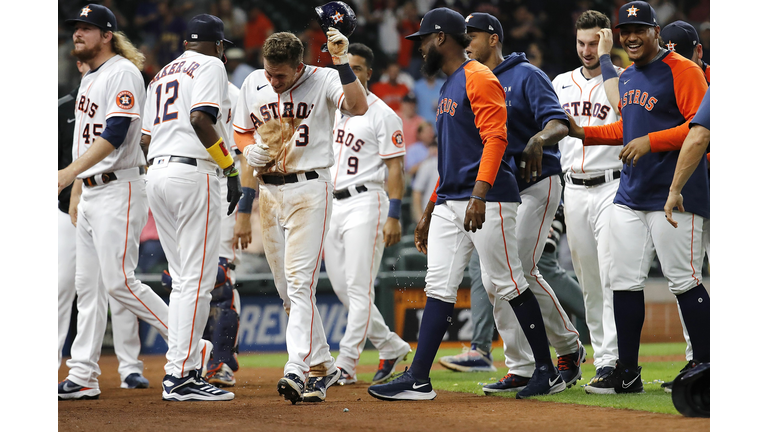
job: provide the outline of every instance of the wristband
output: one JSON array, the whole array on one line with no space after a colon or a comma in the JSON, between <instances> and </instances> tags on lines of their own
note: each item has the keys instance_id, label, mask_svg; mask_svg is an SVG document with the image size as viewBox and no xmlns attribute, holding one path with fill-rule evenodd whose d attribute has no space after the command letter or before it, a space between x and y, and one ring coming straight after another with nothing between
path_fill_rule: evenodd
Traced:
<instances>
[{"instance_id":1,"label":"wristband","mask_svg":"<svg viewBox=\"0 0 768 432\"><path fill-rule=\"evenodd\" d=\"M351 68L348 63L347 64L343 64L337 67L342 85L346 85L352 83L357 80L357 76L356 76Z\"/></svg>"},{"instance_id":2,"label":"wristband","mask_svg":"<svg viewBox=\"0 0 768 432\"><path fill-rule=\"evenodd\" d=\"M599 58L601 68L601 72L604 83L610 79L614 78L618 78L618 75L614 67L608 54L604 54Z\"/></svg>"},{"instance_id":3,"label":"wristband","mask_svg":"<svg viewBox=\"0 0 768 432\"><path fill-rule=\"evenodd\" d=\"M222 138L219 138L217 142L210 147L206 148L206 149L220 168L225 169L229 167L234 164L234 160L228 150L226 149Z\"/></svg>"},{"instance_id":4,"label":"wristband","mask_svg":"<svg viewBox=\"0 0 768 432\"><path fill-rule=\"evenodd\" d=\"M469 197L477 200L479 200L485 203L486 201L486 199L478 196L472 195Z\"/></svg>"},{"instance_id":5,"label":"wristband","mask_svg":"<svg viewBox=\"0 0 768 432\"><path fill-rule=\"evenodd\" d=\"M255 199L256 193L255 189L248 187L242 187L242 196L238 204L238 212L250 214L252 210L253 200Z\"/></svg>"},{"instance_id":6,"label":"wristband","mask_svg":"<svg viewBox=\"0 0 768 432\"><path fill-rule=\"evenodd\" d=\"M388 217L392 218L397 219L399 220L401 215L401 199L390 199L390 203Z\"/></svg>"}]
</instances>

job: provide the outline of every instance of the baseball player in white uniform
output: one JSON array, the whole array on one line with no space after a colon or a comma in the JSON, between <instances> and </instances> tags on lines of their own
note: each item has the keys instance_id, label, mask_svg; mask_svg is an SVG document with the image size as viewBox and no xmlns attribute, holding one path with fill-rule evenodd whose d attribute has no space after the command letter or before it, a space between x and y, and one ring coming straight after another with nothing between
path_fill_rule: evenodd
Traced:
<instances>
[{"instance_id":1,"label":"baseball player in white uniform","mask_svg":"<svg viewBox=\"0 0 768 432\"><path fill-rule=\"evenodd\" d=\"M148 218L144 173L145 159L140 147L140 113L144 100L143 81L139 70L144 58L118 29L114 14L107 7L91 4L81 9L76 17L65 22L74 25L74 54L92 69L83 78L77 95L75 117L75 132L72 151L73 163L58 172L59 192L74 181L72 205L76 205L77 236L75 285L78 297L78 332L72 346L72 357L66 364L71 368L68 377L58 385L59 399L97 399L100 393L98 379L100 372L98 364L106 324L108 293L137 316L155 327L162 334L167 334L167 306L159 296L135 278L134 271L138 261L139 235Z\"/></svg>"},{"instance_id":2,"label":"baseball player in white uniform","mask_svg":"<svg viewBox=\"0 0 768 432\"><path fill-rule=\"evenodd\" d=\"M238 211L227 214L228 204L226 200L228 183L226 177L220 177L222 218L221 229L221 241L219 249L219 266L216 285L212 294L211 309L204 337L213 343L211 358L208 364L206 378L210 384L222 387L227 387L235 385L234 373L240 368L236 358L239 324L240 304L239 295L235 287L236 281L235 270L241 255L241 251L247 247L251 240L251 225L250 218L257 181L253 175L253 168L247 164L234 142L233 134L232 111L239 97L240 89L230 82L228 86L228 94L232 106L226 117L225 125L227 133L224 138L232 154L237 155L234 159L240 175L242 185L243 195L238 205Z\"/></svg>"},{"instance_id":3,"label":"baseball player in white uniform","mask_svg":"<svg viewBox=\"0 0 768 432\"><path fill-rule=\"evenodd\" d=\"M584 295L586 321L594 351L594 364L597 370L596 375L590 382L606 377L614 369L618 355L617 339L613 311L613 296L608 275L611 259L608 244L610 219L613 208L613 201L619 186L619 180L622 164L618 156L621 149L613 146L583 146L582 140L566 137L559 143L562 169L565 174L564 211L573 265ZM583 13L577 21L577 52L583 65L575 70L558 75L553 81L553 85L563 108L581 125L602 125L617 122L619 115L611 106L605 93L598 52L599 31L610 31L610 20L602 13L591 10ZM621 68L614 68L620 74Z\"/></svg>"},{"instance_id":4,"label":"baseball player in white uniform","mask_svg":"<svg viewBox=\"0 0 768 432\"><path fill-rule=\"evenodd\" d=\"M321 264L324 240L328 232L333 201L333 185L329 167L333 165L332 133L335 111L340 108L346 115L364 115L368 106L365 90L350 67L347 54L348 39L332 27L328 32L328 49L338 70L302 64L303 46L297 36L287 32L275 33L268 38L263 46L264 68L253 72L244 81L234 113L235 139L250 165L255 167L259 176L259 205L265 254L274 277L275 284L289 316L286 332L286 342L289 359L284 368L285 376L278 382L278 392L293 403L300 401L323 401L327 390L342 375L331 355L315 300L315 291ZM315 375L305 385L311 366Z\"/></svg>"},{"instance_id":5,"label":"baseball player in white uniform","mask_svg":"<svg viewBox=\"0 0 768 432\"><path fill-rule=\"evenodd\" d=\"M163 383L163 399L171 401L221 401L234 399L234 393L221 390L205 382L198 367L205 360L198 349L208 317L212 292L218 273L217 266L221 235L221 195L218 177L222 171L228 182L227 200L229 204L228 213L233 212L241 193L237 169L224 139L227 135L225 124L231 108L228 95L226 71L221 60L224 50L223 22L212 15L196 15L188 23L184 54L165 66L153 79L147 89L147 102L144 112L142 145L147 146L150 169L147 180L148 196L158 230L158 236L168 260L173 289L170 296L167 361Z\"/></svg>"},{"instance_id":6,"label":"baseball player in white uniform","mask_svg":"<svg viewBox=\"0 0 768 432\"><path fill-rule=\"evenodd\" d=\"M325 259L326 271L336 294L348 310L347 325L336 364L343 372L338 384L351 384L357 381L356 368L367 337L379 352L380 363L372 383L383 382L393 374L396 364L403 360L411 350L410 345L389 329L374 302L374 284L385 248L398 243L401 235L400 210L404 186L403 160L406 151L402 131L402 121L392 109L366 88L371 75L374 56L370 48L362 44L351 44L349 48L349 64L367 92L368 110L364 116L350 117L337 110L333 136L333 147L335 164L331 167L334 201L329 231L325 243Z\"/></svg>"},{"instance_id":7,"label":"baseball player in white uniform","mask_svg":"<svg viewBox=\"0 0 768 432\"><path fill-rule=\"evenodd\" d=\"M76 242L77 235L76 224L76 203L73 209L74 220L69 216L70 194L66 188L59 196L58 229L58 297L59 301L58 342L58 367L61 367L62 351L70 325L72 305L75 298ZM109 297L115 353L119 362L118 369L121 379L121 388L146 388L150 384L143 374L143 363L138 358L141 349L136 316L111 297ZM73 92L59 99L59 169L65 168L71 163L77 89ZM77 61L77 66L82 76L90 70L87 64Z\"/></svg>"}]
</instances>

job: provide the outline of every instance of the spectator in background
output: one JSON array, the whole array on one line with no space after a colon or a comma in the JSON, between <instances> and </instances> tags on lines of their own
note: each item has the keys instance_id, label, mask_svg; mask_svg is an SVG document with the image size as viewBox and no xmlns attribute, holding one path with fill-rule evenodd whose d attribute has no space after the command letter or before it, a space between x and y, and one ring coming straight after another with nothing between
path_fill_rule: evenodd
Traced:
<instances>
[{"instance_id":1,"label":"spectator in background","mask_svg":"<svg viewBox=\"0 0 768 432\"><path fill-rule=\"evenodd\" d=\"M268 36L274 33L274 24L266 14L258 6L252 6L248 12L248 21L245 27L245 33L243 47L245 49L247 61L253 64L259 64L256 60L259 56L262 47Z\"/></svg>"},{"instance_id":2,"label":"spectator in background","mask_svg":"<svg viewBox=\"0 0 768 432\"><path fill-rule=\"evenodd\" d=\"M327 37L320 26L316 19L310 21L309 26L305 31L298 35L299 39L305 44L304 55L304 63L309 65L318 66L326 66L333 63L332 62L330 55L322 52L322 45L327 41Z\"/></svg>"},{"instance_id":3,"label":"spectator in background","mask_svg":"<svg viewBox=\"0 0 768 432\"><path fill-rule=\"evenodd\" d=\"M663 27L674 20L677 13L677 8L673 2L669 0L648 0L648 3L655 9L657 21L659 26Z\"/></svg>"},{"instance_id":4,"label":"spectator in background","mask_svg":"<svg viewBox=\"0 0 768 432\"><path fill-rule=\"evenodd\" d=\"M133 24L140 40L150 46L154 46L155 41L157 36L160 32L161 17L158 8L158 3L162 0L143 0L138 3L134 16Z\"/></svg>"},{"instance_id":5,"label":"spectator in background","mask_svg":"<svg viewBox=\"0 0 768 432\"><path fill-rule=\"evenodd\" d=\"M415 95L417 103L417 112L420 116L429 121L430 121L434 127L436 116L436 111L441 87L445 83L445 79L441 77L424 75L415 83L413 91Z\"/></svg>"},{"instance_id":6,"label":"spectator in background","mask_svg":"<svg viewBox=\"0 0 768 432\"><path fill-rule=\"evenodd\" d=\"M406 36L418 32L420 25L420 17L413 1L409 1L404 4L400 10L400 19L398 28L400 33L400 48L397 60L402 69L408 73L411 77L418 77L421 64L421 57L418 51L418 46L412 41L404 38Z\"/></svg>"},{"instance_id":7,"label":"spectator in background","mask_svg":"<svg viewBox=\"0 0 768 432\"><path fill-rule=\"evenodd\" d=\"M543 71L549 78L551 80L558 74L546 60L540 42L536 41L530 43L525 52L526 56L530 63Z\"/></svg>"},{"instance_id":8,"label":"spectator in background","mask_svg":"<svg viewBox=\"0 0 768 432\"><path fill-rule=\"evenodd\" d=\"M413 90L415 82L411 75L403 71L399 64L399 62L395 60L391 60L380 77L379 81L392 81L392 76L396 77L394 80L395 82L403 84L409 89L409 91ZM419 68L421 65L419 63Z\"/></svg>"},{"instance_id":9,"label":"spectator in background","mask_svg":"<svg viewBox=\"0 0 768 432\"><path fill-rule=\"evenodd\" d=\"M544 38L544 34L540 27L539 19L533 14L525 3L520 3L513 10L511 26L509 31L510 39L510 47L512 51L519 52L526 51L531 44Z\"/></svg>"},{"instance_id":10,"label":"spectator in background","mask_svg":"<svg viewBox=\"0 0 768 432\"><path fill-rule=\"evenodd\" d=\"M245 30L248 19L246 12L238 6L233 6L231 0L218 0L211 8L211 14L220 18L224 25L224 33L233 44L238 47L243 46L243 42L245 34Z\"/></svg>"},{"instance_id":11,"label":"spectator in background","mask_svg":"<svg viewBox=\"0 0 768 432\"><path fill-rule=\"evenodd\" d=\"M406 94L401 103L401 108L397 113L403 123L403 138L406 146L406 150L408 150L412 144L418 141L418 126L426 120L418 115L416 108L416 100L413 93Z\"/></svg>"},{"instance_id":12,"label":"spectator in background","mask_svg":"<svg viewBox=\"0 0 768 432\"><path fill-rule=\"evenodd\" d=\"M149 209L147 222L140 235L139 258L137 267L138 273L162 273L163 267L167 265L167 259L160 243L158 233L153 215Z\"/></svg>"},{"instance_id":13,"label":"spectator in background","mask_svg":"<svg viewBox=\"0 0 768 432\"><path fill-rule=\"evenodd\" d=\"M435 140L429 143L427 157L418 165L418 169L413 177L412 186L411 215L411 220L418 221L421 217L434 189L439 177L437 165L437 141ZM427 125L431 128L431 124L425 123Z\"/></svg>"},{"instance_id":14,"label":"spectator in background","mask_svg":"<svg viewBox=\"0 0 768 432\"><path fill-rule=\"evenodd\" d=\"M374 4L375 9L370 13L370 21L378 25L378 34L379 48L385 55L388 61L393 61L397 60L400 49L402 36L398 30L399 22L397 15L397 9L398 7L397 0L386 0L382 3Z\"/></svg>"},{"instance_id":15,"label":"spectator in background","mask_svg":"<svg viewBox=\"0 0 768 432\"><path fill-rule=\"evenodd\" d=\"M386 69L386 73L382 76L382 80L371 85L370 90L387 104L391 108L396 112L400 111L402 99L410 92L410 88L402 81L401 75L408 75L401 73L400 67L397 61L391 60Z\"/></svg>"},{"instance_id":16,"label":"spectator in background","mask_svg":"<svg viewBox=\"0 0 768 432\"><path fill-rule=\"evenodd\" d=\"M701 60L706 63L710 62L710 23L707 21L700 24L699 30L700 42L702 46L702 56Z\"/></svg>"},{"instance_id":17,"label":"spectator in background","mask_svg":"<svg viewBox=\"0 0 768 432\"><path fill-rule=\"evenodd\" d=\"M184 51L183 41L186 37L186 23L183 18L177 15L175 10L173 1L169 0L163 0L158 3L158 13L160 17L160 21L157 27L157 33L154 38L155 42L154 46L155 60L158 65L165 65L180 56Z\"/></svg>"},{"instance_id":18,"label":"spectator in background","mask_svg":"<svg viewBox=\"0 0 768 432\"><path fill-rule=\"evenodd\" d=\"M235 47L227 49L225 53L227 60L225 67L228 73L229 81L238 88L241 88L243 82L248 75L255 70L255 68L246 63L246 52L240 48Z\"/></svg>"},{"instance_id":19,"label":"spectator in background","mask_svg":"<svg viewBox=\"0 0 768 432\"><path fill-rule=\"evenodd\" d=\"M406 155L404 161L404 169L409 178L413 179L420 165L429 155L429 146L432 142L436 142L436 136L434 127L432 122L424 120L418 127L417 132L418 140L407 147Z\"/></svg>"}]
</instances>

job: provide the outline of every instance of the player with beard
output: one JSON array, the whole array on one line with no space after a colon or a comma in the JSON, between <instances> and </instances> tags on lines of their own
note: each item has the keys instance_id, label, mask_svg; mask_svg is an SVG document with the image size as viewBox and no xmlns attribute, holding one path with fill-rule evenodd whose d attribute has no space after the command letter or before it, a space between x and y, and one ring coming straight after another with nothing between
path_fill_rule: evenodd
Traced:
<instances>
[{"instance_id":1,"label":"player with beard","mask_svg":"<svg viewBox=\"0 0 768 432\"><path fill-rule=\"evenodd\" d=\"M430 76L441 70L449 77L441 90L436 117L438 141L438 169L440 179L414 234L417 250L427 254L428 266L425 289L427 297L412 367L391 383L369 386L369 395L384 400L430 400L436 397L429 378L429 371L446 330L451 323L458 287L473 250L477 249L482 268L487 272L495 297L510 304L532 349L536 367L527 386L517 394L517 398L555 393L565 390L566 385L550 359L549 346L538 301L528 287L517 250L516 229L517 210L521 201L514 172L504 158L507 141L507 119L504 90L498 80L486 66L468 58L465 50L470 41L463 16L449 8L436 8L427 13L422 21L418 32L406 38L420 40L420 51L425 57L424 72Z\"/></svg>"}]
</instances>

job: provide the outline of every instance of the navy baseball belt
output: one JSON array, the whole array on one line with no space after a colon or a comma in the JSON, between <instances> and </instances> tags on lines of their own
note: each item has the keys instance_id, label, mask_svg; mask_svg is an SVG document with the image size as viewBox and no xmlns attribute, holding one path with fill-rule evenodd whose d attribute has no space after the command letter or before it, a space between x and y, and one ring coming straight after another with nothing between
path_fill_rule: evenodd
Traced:
<instances>
[{"instance_id":1,"label":"navy baseball belt","mask_svg":"<svg viewBox=\"0 0 768 432\"><path fill-rule=\"evenodd\" d=\"M99 174L83 179L83 184L90 187L104 185L116 180L121 177L117 173L121 172L125 173L131 169L121 170L121 171L105 173ZM139 175L143 175L146 171L144 166L138 167L139 171Z\"/></svg>"},{"instance_id":2,"label":"navy baseball belt","mask_svg":"<svg viewBox=\"0 0 768 432\"><path fill-rule=\"evenodd\" d=\"M333 194L334 198L340 200L351 198L352 194L349 189L341 189L343 190L334 191ZM353 188L359 193L365 192L369 189L364 185L358 185Z\"/></svg>"},{"instance_id":3,"label":"navy baseball belt","mask_svg":"<svg viewBox=\"0 0 768 432\"><path fill-rule=\"evenodd\" d=\"M606 183L607 180L605 175L598 176L584 179L573 178L571 177L567 180L571 183L575 185L594 186ZM613 179L619 179L621 172L620 170L614 170L612 174L613 174Z\"/></svg>"},{"instance_id":4,"label":"navy baseball belt","mask_svg":"<svg viewBox=\"0 0 768 432\"><path fill-rule=\"evenodd\" d=\"M264 183L274 185L282 185L291 183L295 183L300 181L298 174L274 175L269 175L265 174L261 176ZM314 171L305 171L306 180L313 180L319 178L319 174Z\"/></svg>"}]
</instances>

